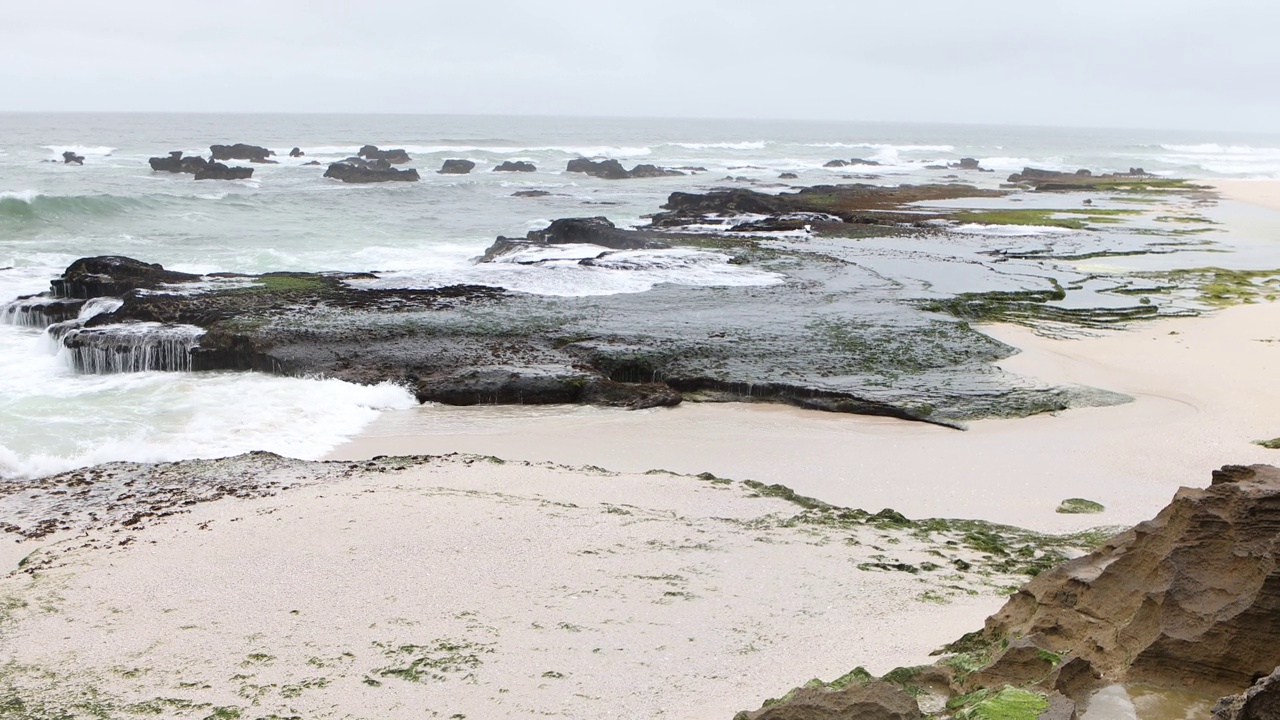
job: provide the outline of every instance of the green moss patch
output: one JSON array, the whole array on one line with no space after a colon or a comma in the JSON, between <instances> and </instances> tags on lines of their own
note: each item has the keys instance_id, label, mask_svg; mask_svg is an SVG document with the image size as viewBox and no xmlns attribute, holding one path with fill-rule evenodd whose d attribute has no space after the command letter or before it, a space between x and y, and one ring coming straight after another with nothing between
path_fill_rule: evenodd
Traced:
<instances>
[{"instance_id":1,"label":"green moss patch","mask_svg":"<svg viewBox=\"0 0 1280 720\"><path fill-rule=\"evenodd\" d=\"M1036 720L1042 712L1049 707L1047 696L1034 692L1007 686L995 694L979 698L975 700L971 699L971 704L958 711L954 716L958 720Z\"/></svg>"},{"instance_id":2,"label":"green moss patch","mask_svg":"<svg viewBox=\"0 0 1280 720\"><path fill-rule=\"evenodd\" d=\"M1268 449L1280 449L1280 438L1275 438L1268 440L1257 440L1253 443Z\"/></svg>"}]
</instances>

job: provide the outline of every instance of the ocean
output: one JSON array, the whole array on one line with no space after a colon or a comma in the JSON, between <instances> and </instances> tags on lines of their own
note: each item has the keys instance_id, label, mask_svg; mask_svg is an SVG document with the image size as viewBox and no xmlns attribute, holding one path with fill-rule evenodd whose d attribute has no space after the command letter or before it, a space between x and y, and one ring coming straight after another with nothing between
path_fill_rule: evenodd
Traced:
<instances>
[{"instance_id":1,"label":"ocean","mask_svg":"<svg viewBox=\"0 0 1280 720\"><path fill-rule=\"evenodd\" d=\"M574 262L530 264L473 262L498 235L520 236L557 218L603 215L622 227L642 225L674 189L695 192L734 183L776 183L780 173L795 173L791 186L856 181L889 184L937 181L936 166L971 156L993 171L977 180L992 186L1024 165L1059 170L1125 171L1132 167L1176 177L1280 179L1280 136L1174 131L719 120L333 115L0 114L0 304L48 289L49 281L79 256L124 255L189 273L313 270L379 271L386 285L427 288L466 282L546 295L640 293L662 283L713 286L779 283L775 274L727 263L714 252L677 251L632 267L585 267ZM78 374L41 328L0 325L0 477L31 477L112 460L164 461L265 450L300 458L317 458L357 434L381 412L415 405L409 390L392 385L360 386L325 378L287 378L245 372ZM260 144L276 151L276 165L256 165L252 180L196 182L188 175L151 172L146 159L176 150L207 155L209 144ZM324 165L349 156L366 143L409 151L422 182L348 186L322 177ZM680 177L611 181L564 172L566 161L583 156L706 170ZM478 165L468 176L435 173L448 158L467 158ZM539 168L533 173L494 173L491 168L505 160L527 160ZM856 157L880 164L828 169L824 162ZM59 158L68 149L85 157L83 166L64 165ZM529 189L549 192L540 198L512 196ZM288 157L294 146L306 156Z\"/></svg>"}]
</instances>

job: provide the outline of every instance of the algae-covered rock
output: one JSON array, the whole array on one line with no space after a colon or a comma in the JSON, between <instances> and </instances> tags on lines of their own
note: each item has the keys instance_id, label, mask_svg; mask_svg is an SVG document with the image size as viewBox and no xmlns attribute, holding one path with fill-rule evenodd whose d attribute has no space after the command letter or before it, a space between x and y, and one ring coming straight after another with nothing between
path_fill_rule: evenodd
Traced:
<instances>
[{"instance_id":1,"label":"algae-covered rock","mask_svg":"<svg viewBox=\"0 0 1280 720\"><path fill-rule=\"evenodd\" d=\"M1097 502L1082 498L1069 498L1062 501L1054 512L1061 514L1093 514L1100 513L1105 511L1105 506Z\"/></svg>"},{"instance_id":2,"label":"algae-covered rock","mask_svg":"<svg viewBox=\"0 0 1280 720\"><path fill-rule=\"evenodd\" d=\"M953 715L958 720L1037 720L1050 706L1048 695L1010 686L1006 686L997 692L984 691L963 699L970 701Z\"/></svg>"},{"instance_id":3,"label":"algae-covered rock","mask_svg":"<svg viewBox=\"0 0 1280 720\"><path fill-rule=\"evenodd\" d=\"M768 702L758 711L738 713L734 720L845 720L852 717L861 720L919 720L923 716L916 701L896 685L879 680L870 679L852 681L837 690L821 682L796 689L780 700Z\"/></svg>"}]
</instances>

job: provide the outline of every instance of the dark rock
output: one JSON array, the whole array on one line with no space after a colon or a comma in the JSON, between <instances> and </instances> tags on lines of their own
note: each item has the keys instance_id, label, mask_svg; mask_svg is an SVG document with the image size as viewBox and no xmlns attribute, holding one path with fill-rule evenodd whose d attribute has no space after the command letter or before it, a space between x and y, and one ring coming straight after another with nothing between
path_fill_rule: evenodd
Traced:
<instances>
[{"instance_id":1,"label":"dark rock","mask_svg":"<svg viewBox=\"0 0 1280 720\"><path fill-rule=\"evenodd\" d=\"M1048 707L1038 715L1037 720L1078 720L1077 704L1071 699L1058 692L1052 692L1047 695Z\"/></svg>"},{"instance_id":2,"label":"dark rock","mask_svg":"<svg viewBox=\"0 0 1280 720\"><path fill-rule=\"evenodd\" d=\"M965 678L964 687L970 689L985 688L997 688L1007 685L1041 684L1057 666L1057 656L1045 647L1048 643L1039 634L1030 636L1011 639L1006 647L999 651L997 655L981 669Z\"/></svg>"},{"instance_id":3,"label":"dark rock","mask_svg":"<svg viewBox=\"0 0 1280 720\"><path fill-rule=\"evenodd\" d=\"M788 172L784 172L779 175L779 179L797 179L798 177L797 173Z\"/></svg>"},{"instance_id":4,"label":"dark rock","mask_svg":"<svg viewBox=\"0 0 1280 720\"><path fill-rule=\"evenodd\" d=\"M295 158L302 157L306 154L299 148L294 146L289 153L289 157Z\"/></svg>"},{"instance_id":5,"label":"dark rock","mask_svg":"<svg viewBox=\"0 0 1280 720\"><path fill-rule=\"evenodd\" d=\"M439 174L469 174L475 166L474 162L464 159L446 159L441 168L436 172Z\"/></svg>"},{"instance_id":6,"label":"dark rock","mask_svg":"<svg viewBox=\"0 0 1280 720\"><path fill-rule=\"evenodd\" d=\"M677 176L684 176L686 173L673 169L660 167L650 164L639 164L632 169L628 174L630 178L647 178Z\"/></svg>"},{"instance_id":7,"label":"dark rock","mask_svg":"<svg viewBox=\"0 0 1280 720\"><path fill-rule=\"evenodd\" d=\"M967 157L962 159L955 165L961 169L972 170L981 170L979 161L974 158L969 158Z\"/></svg>"},{"instance_id":8,"label":"dark rock","mask_svg":"<svg viewBox=\"0 0 1280 720\"><path fill-rule=\"evenodd\" d=\"M231 145L214 145L210 146L212 161L233 160L265 160L270 156L274 156L274 152L264 147L249 145L241 143Z\"/></svg>"},{"instance_id":9,"label":"dark rock","mask_svg":"<svg viewBox=\"0 0 1280 720\"><path fill-rule=\"evenodd\" d=\"M1069 652L1090 662L1106 680L1218 691L1239 689L1280 665L1280 560L1277 550L1277 530L1280 526L1280 469L1261 465L1248 467L1228 466L1215 477L1215 484L1204 490L1183 488L1157 517L1111 539L1100 550L1043 572L1020 589L997 614L987 620L986 638L1004 638L1040 633L1053 652Z\"/></svg>"},{"instance_id":10,"label":"dark rock","mask_svg":"<svg viewBox=\"0 0 1280 720\"><path fill-rule=\"evenodd\" d=\"M371 145L366 145L361 147L357 154L358 157L371 161L382 160L392 164L403 164L411 161L411 158L404 149L400 149L380 150L377 146Z\"/></svg>"},{"instance_id":11,"label":"dark rock","mask_svg":"<svg viewBox=\"0 0 1280 720\"><path fill-rule=\"evenodd\" d=\"M849 161L841 159L834 159L824 163L823 167L830 168L834 168L845 167L851 165Z\"/></svg>"},{"instance_id":12,"label":"dark rock","mask_svg":"<svg viewBox=\"0 0 1280 720\"><path fill-rule=\"evenodd\" d=\"M834 216L816 213L792 213L772 216L761 220L740 223L730 228L731 232L767 232L803 230L816 224L831 223L840 223L842 219Z\"/></svg>"},{"instance_id":13,"label":"dark rock","mask_svg":"<svg viewBox=\"0 0 1280 720\"><path fill-rule=\"evenodd\" d=\"M607 160L595 161L585 158L578 158L567 162L566 172L578 172L605 179L624 179L630 177L628 171L616 160Z\"/></svg>"},{"instance_id":14,"label":"dark rock","mask_svg":"<svg viewBox=\"0 0 1280 720\"><path fill-rule=\"evenodd\" d=\"M543 190L523 190L512 193L512 197L542 197L551 195L551 192Z\"/></svg>"},{"instance_id":15,"label":"dark rock","mask_svg":"<svg viewBox=\"0 0 1280 720\"><path fill-rule=\"evenodd\" d=\"M312 160L301 164L304 166L317 166L321 165L320 161Z\"/></svg>"},{"instance_id":16,"label":"dark rock","mask_svg":"<svg viewBox=\"0 0 1280 720\"><path fill-rule=\"evenodd\" d=\"M160 171L176 173L196 173L208 166L208 162L201 157L197 156L184 157L182 151L171 151L168 157L153 157L148 160L153 171Z\"/></svg>"},{"instance_id":17,"label":"dark rock","mask_svg":"<svg viewBox=\"0 0 1280 720\"><path fill-rule=\"evenodd\" d=\"M195 180L204 180L208 179L219 180L235 180L251 178L255 169L244 167L231 167L219 162L209 163L203 168L195 173Z\"/></svg>"},{"instance_id":18,"label":"dark rock","mask_svg":"<svg viewBox=\"0 0 1280 720\"><path fill-rule=\"evenodd\" d=\"M390 162L385 160L367 161L358 158L349 158L342 161L330 164L323 177L336 179L346 183L369 183L395 181L419 181L420 177L416 169L408 169L402 170L391 167Z\"/></svg>"},{"instance_id":19,"label":"dark rock","mask_svg":"<svg viewBox=\"0 0 1280 720\"><path fill-rule=\"evenodd\" d=\"M1280 666L1270 674L1260 679L1242 693L1222 698L1212 708L1213 720L1280 720Z\"/></svg>"},{"instance_id":20,"label":"dark rock","mask_svg":"<svg viewBox=\"0 0 1280 720\"><path fill-rule=\"evenodd\" d=\"M488 366L420 380L415 387L415 394L420 402L439 402L444 404L464 406L482 404L555 404L580 403L634 409L675 405L681 403L682 395L664 384L627 384L601 379L592 373L568 372L557 366L544 367Z\"/></svg>"},{"instance_id":21,"label":"dark rock","mask_svg":"<svg viewBox=\"0 0 1280 720\"><path fill-rule=\"evenodd\" d=\"M108 296L118 296L135 289L155 289L164 284L191 282L201 278L197 275L166 270L160 264L150 264L122 256L99 256L80 259L72 263L61 277L52 281L52 290L57 297L85 299Z\"/></svg>"},{"instance_id":22,"label":"dark rock","mask_svg":"<svg viewBox=\"0 0 1280 720\"><path fill-rule=\"evenodd\" d=\"M83 165L84 161L84 157L76 154L72 151L66 151L62 153L63 163L66 164L70 164Z\"/></svg>"},{"instance_id":23,"label":"dark rock","mask_svg":"<svg viewBox=\"0 0 1280 720\"><path fill-rule=\"evenodd\" d=\"M504 161L493 169L494 172L532 172L536 171L536 166L531 163L523 161Z\"/></svg>"},{"instance_id":24,"label":"dark rock","mask_svg":"<svg viewBox=\"0 0 1280 720\"><path fill-rule=\"evenodd\" d=\"M480 262L490 262L499 257L524 248L563 244L592 244L616 250L627 250L669 248L669 244L655 239L649 234L633 230L619 229L605 217L567 218L554 220L547 228L528 232L524 240L500 237L484 253Z\"/></svg>"},{"instance_id":25,"label":"dark rock","mask_svg":"<svg viewBox=\"0 0 1280 720\"><path fill-rule=\"evenodd\" d=\"M278 161L265 158L253 158L248 161L252 163L263 164L279 164Z\"/></svg>"},{"instance_id":26,"label":"dark rock","mask_svg":"<svg viewBox=\"0 0 1280 720\"><path fill-rule=\"evenodd\" d=\"M881 166L881 164L879 161L863 159L864 158L853 158L849 161L849 165Z\"/></svg>"},{"instance_id":27,"label":"dark rock","mask_svg":"<svg viewBox=\"0 0 1280 720\"><path fill-rule=\"evenodd\" d=\"M700 166L681 166L673 169L686 172L693 174L696 174L702 172L707 172L707 168Z\"/></svg>"},{"instance_id":28,"label":"dark rock","mask_svg":"<svg viewBox=\"0 0 1280 720\"><path fill-rule=\"evenodd\" d=\"M842 689L832 690L825 687L808 687L796 689L782 700L756 711L739 713L734 720L920 720L923 716L916 701L899 687L890 683L874 679L865 681L854 681Z\"/></svg>"}]
</instances>

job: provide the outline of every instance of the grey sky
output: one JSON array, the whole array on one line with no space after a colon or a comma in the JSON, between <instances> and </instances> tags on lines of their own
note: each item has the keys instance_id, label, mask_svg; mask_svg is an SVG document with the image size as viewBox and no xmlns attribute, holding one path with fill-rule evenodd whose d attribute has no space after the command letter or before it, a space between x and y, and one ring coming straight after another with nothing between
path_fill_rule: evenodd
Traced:
<instances>
[{"instance_id":1,"label":"grey sky","mask_svg":"<svg viewBox=\"0 0 1280 720\"><path fill-rule=\"evenodd\" d=\"M398 112L796 118L1159 127L1280 131L1280 44L1275 41L1280 5L1254 0L1015 0L884 0L868 2L662 0L622 3L580 0L438 2L303 0L51 0L9 3L0 16L0 110L348 112Z\"/></svg>"}]
</instances>

